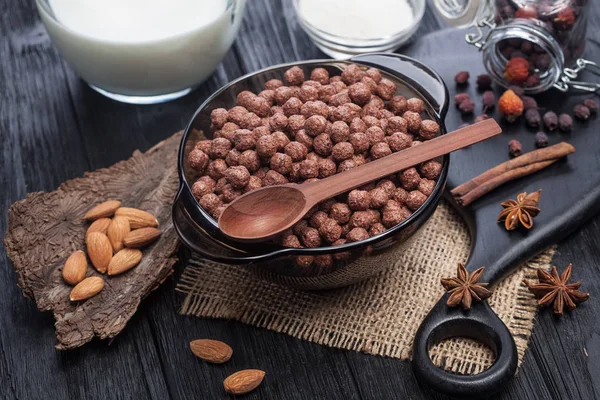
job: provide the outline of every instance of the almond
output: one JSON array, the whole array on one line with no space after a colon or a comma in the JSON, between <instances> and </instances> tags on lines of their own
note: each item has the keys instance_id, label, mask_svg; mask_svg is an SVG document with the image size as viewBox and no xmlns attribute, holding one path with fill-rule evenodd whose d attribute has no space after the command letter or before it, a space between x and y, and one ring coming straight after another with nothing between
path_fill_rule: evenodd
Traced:
<instances>
[{"instance_id":1,"label":"almond","mask_svg":"<svg viewBox=\"0 0 600 400\"><path fill-rule=\"evenodd\" d=\"M110 261L113 255L113 251L112 246L108 238L105 234L98 232L92 232L86 237L88 255L92 264L101 274L106 272Z\"/></svg>"},{"instance_id":2,"label":"almond","mask_svg":"<svg viewBox=\"0 0 600 400\"><path fill-rule=\"evenodd\" d=\"M196 356L206 361L218 364L228 361L232 355L232 348L225 343L220 341L208 339L198 339L190 342L190 349Z\"/></svg>"},{"instance_id":3,"label":"almond","mask_svg":"<svg viewBox=\"0 0 600 400\"><path fill-rule=\"evenodd\" d=\"M124 246L130 248L141 248L146 246L153 242L160 236L161 232L159 229L151 227L146 227L135 230L128 233L123 240Z\"/></svg>"},{"instance_id":4,"label":"almond","mask_svg":"<svg viewBox=\"0 0 600 400\"><path fill-rule=\"evenodd\" d=\"M227 393L237 395L241 395L250 392L260 385L264 378L265 372L260 370L252 369L248 369L239 371L231 375L224 380L224 388Z\"/></svg>"},{"instance_id":5,"label":"almond","mask_svg":"<svg viewBox=\"0 0 600 400\"><path fill-rule=\"evenodd\" d=\"M111 217L120 206L121 202L117 200L109 200L104 202L97 205L91 209L85 214L84 219L92 221L100 218L107 217Z\"/></svg>"},{"instance_id":6,"label":"almond","mask_svg":"<svg viewBox=\"0 0 600 400\"><path fill-rule=\"evenodd\" d=\"M71 254L67 259L63 267L62 272L62 276L65 282L71 285L76 285L84 279L88 267L86 256L84 252L79 250Z\"/></svg>"},{"instance_id":7,"label":"almond","mask_svg":"<svg viewBox=\"0 0 600 400\"><path fill-rule=\"evenodd\" d=\"M108 228L107 232L107 236L109 239L113 249L115 253L119 251L124 247L123 240L131 230L129 221L126 217L120 216L115 216L112 220Z\"/></svg>"},{"instance_id":8,"label":"almond","mask_svg":"<svg viewBox=\"0 0 600 400\"><path fill-rule=\"evenodd\" d=\"M107 231L109 226L111 222L111 218L100 218L96 220L89 226L89 227L86 233L86 237L89 233L94 232L100 232L107 235Z\"/></svg>"},{"instance_id":9,"label":"almond","mask_svg":"<svg viewBox=\"0 0 600 400\"><path fill-rule=\"evenodd\" d=\"M121 250L113 256L108 265L108 275L117 275L122 273L134 267L141 261L142 257L142 251L135 249L130 249L126 248Z\"/></svg>"},{"instance_id":10,"label":"almond","mask_svg":"<svg viewBox=\"0 0 600 400\"><path fill-rule=\"evenodd\" d=\"M123 216L129 219L131 229L136 229L146 227L157 227L158 223L157 219L151 214L145 211L133 208L123 207L118 209L115 213L116 216Z\"/></svg>"},{"instance_id":11,"label":"almond","mask_svg":"<svg viewBox=\"0 0 600 400\"><path fill-rule=\"evenodd\" d=\"M78 301L85 300L92 297L97 294L103 289L104 285L104 280L99 277L88 277L83 280L79 283L71 290L70 297L70 301Z\"/></svg>"}]
</instances>

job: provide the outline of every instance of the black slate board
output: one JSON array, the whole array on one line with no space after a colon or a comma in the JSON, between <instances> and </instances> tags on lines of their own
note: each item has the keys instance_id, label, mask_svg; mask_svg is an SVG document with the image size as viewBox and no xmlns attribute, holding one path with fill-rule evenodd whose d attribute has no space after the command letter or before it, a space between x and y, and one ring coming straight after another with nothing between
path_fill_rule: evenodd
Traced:
<instances>
[{"instance_id":1,"label":"black slate board","mask_svg":"<svg viewBox=\"0 0 600 400\"><path fill-rule=\"evenodd\" d=\"M467 267L470 272L482 266L486 267L482 281L495 283L520 262L526 260L565 237L600 210L600 142L598 138L599 119L594 116L585 122L575 121L572 133L548 132L550 144L566 141L575 146L576 153L552 165L544 170L502 186L466 207L457 206L468 222L473 239L473 248ZM416 374L438 390L455 395L473 395L486 391L500 389L512 376L516 367L516 353L514 343L505 327L486 304L476 306L469 312L450 310L444 305L448 296L444 296L432 311L417 334L413 364ZM408 49L406 54L426 63L440 74L448 86L451 105L445 122L449 131L466 122L473 122L475 116L482 113L481 94L475 83L476 76L485 72L481 55L477 49L464 41L465 30L446 30L428 36ZM507 143L513 138L522 142L524 152L534 150L535 129L529 128L522 119L512 124L502 120L498 110L488 113L502 123L504 134L452 154L447 187L448 191L492 167L509 159ZM497 351L497 360L493 367L476 377L459 377L444 373L432 365L427 355L427 346L450 336L471 336L486 343ZM535 219L534 227L531 231L520 230L507 233L502 224L496 223L496 218L501 209L500 203L522 192L532 192L542 188L540 207L542 211ZM565 94L553 90L535 97L540 108L572 114L573 106L594 95L575 93ZM453 96L466 91L476 102L476 113L471 117L463 118L453 105ZM470 85L459 87L454 83L454 75L461 70L470 71ZM600 61L600 48L595 42L589 41L585 56L590 60ZM494 90L498 97L504 90L495 85ZM585 73L580 77L594 80L593 74Z\"/></svg>"}]
</instances>

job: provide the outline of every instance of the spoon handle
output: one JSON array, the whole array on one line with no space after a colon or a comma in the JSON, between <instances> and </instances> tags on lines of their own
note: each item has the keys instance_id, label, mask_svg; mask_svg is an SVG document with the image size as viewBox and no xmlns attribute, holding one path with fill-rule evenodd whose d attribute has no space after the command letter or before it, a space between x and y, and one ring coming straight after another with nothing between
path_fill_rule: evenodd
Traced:
<instances>
[{"instance_id":1,"label":"spoon handle","mask_svg":"<svg viewBox=\"0 0 600 400\"><path fill-rule=\"evenodd\" d=\"M321 201L335 196L365 184L427 161L490 138L501 133L501 128L494 119L489 119L454 131L393 154L318 181L302 185L308 203L314 205Z\"/></svg>"}]
</instances>

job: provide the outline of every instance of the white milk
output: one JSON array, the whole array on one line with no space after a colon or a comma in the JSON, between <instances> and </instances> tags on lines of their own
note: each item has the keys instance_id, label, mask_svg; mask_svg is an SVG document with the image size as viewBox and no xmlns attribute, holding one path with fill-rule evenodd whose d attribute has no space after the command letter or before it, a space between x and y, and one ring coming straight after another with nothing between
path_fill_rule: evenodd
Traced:
<instances>
[{"instance_id":1,"label":"white milk","mask_svg":"<svg viewBox=\"0 0 600 400\"><path fill-rule=\"evenodd\" d=\"M197 85L209 76L220 62L231 45L237 32L246 0L236 0L229 6L227 0L38 0L38 8L52 40L64 57L88 83L111 93L132 96L154 96L178 92ZM44 1L48 3L54 19L44 5Z\"/></svg>"}]
</instances>

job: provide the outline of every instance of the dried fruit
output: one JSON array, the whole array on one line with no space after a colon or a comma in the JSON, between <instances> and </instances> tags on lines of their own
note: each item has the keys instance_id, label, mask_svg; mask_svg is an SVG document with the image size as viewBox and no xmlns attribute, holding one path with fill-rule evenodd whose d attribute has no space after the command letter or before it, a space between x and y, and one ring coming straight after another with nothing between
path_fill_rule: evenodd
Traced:
<instances>
[{"instance_id":1,"label":"dried fruit","mask_svg":"<svg viewBox=\"0 0 600 400\"><path fill-rule=\"evenodd\" d=\"M71 291L69 296L71 301L80 301L88 299L96 295L103 289L104 285L104 280L99 277L88 277L83 280L74 287Z\"/></svg>"},{"instance_id":2,"label":"dried fruit","mask_svg":"<svg viewBox=\"0 0 600 400\"><path fill-rule=\"evenodd\" d=\"M476 83L478 87L478 89L483 90L491 89L492 84L492 80L490 76L486 74L482 74L477 77Z\"/></svg>"},{"instance_id":3,"label":"dried fruit","mask_svg":"<svg viewBox=\"0 0 600 400\"><path fill-rule=\"evenodd\" d=\"M484 300L491 296L492 292L487 287L489 283L478 283L484 270L484 266L469 274L463 264L458 264L457 273L457 277L447 278L442 278L441 283L450 295L447 301L448 307L455 307L461 304L465 310L470 309L473 300L478 301Z\"/></svg>"},{"instance_id":4,"label":"dried fruit","mask_svg":"<svg viewBox=\"0 0 600 400\"><path fill-rule=\"evenodd\" d=\"M93 266L101 273L105 273L113 255L113 249L109 239L106 235L99 232L91 232L86 239L87 249L88 255Z\"/></svg>"},{"instance_id":5,"label":"dried fruit","mask_svg":"<svg viewBox=\"0 0 600 400\"><path fill-rule=\"evenodd\" d=\"M161 232L159 229L150 227L142 228L132 231L126 235L123 241L124 246L130 248L141 248L146 246L150 244L156 240L160 236Z\"/></svg>"},{"instance_id":6,"label":"dried fruit","mask_svg":"<svg viewBox=\"0 0 600 400\"><path fill-rule=\"evenodd\" d=\"M555 29L564 31L570 29L572 25L573 25L575 21L575 17L574 13L573 8L567 6L561 9L553 20L553 24Z\"/></svg>"},{"instance_id":7,"label":"dried fruit","mask_svg":"<svg viewBox=\"0 0 600 400\"><path fill-rule=\"evenodd\" d=\"M507 121L511 122L515 121L518 117L522 115L524 108L523 102L520 97L515 94L515 92L509 89L504 92L500 98L498 102L498 106L499 110L505 117Z\"/></svg>"},{"instance_id":8,"label":"dried fruit","mask_svg":"<svg viewBox=\"0 0 600 400\"><path fill-rule=\"evenodd\" d=\"M130 226L129 220L125 217L121 216L115 216L112 220L108 228L107 232L107 236L109 239L115 253L119 251L124 247L123 242L124 237L131 231Z\"/></svg>"},{"instance_id":9,"label":"dried fruit","mask_svg":"<svg viewBox=\"0 0 600 400\"><path fill-rule=\"evenodd\" d=\"M590 109L586 106L582 104L579 104L574 107L574 116L583 121L585 121L589 118L591 114Z\"/></svg>"},{"instance_id":10,"label":"dried fruit","mask_svg":"<svg viewBox=\"0 0 600 400\"><path fill-rule=\"evenodd\" d=\"M527 79L529 75L529 62L525 58L519 57L515 57L508 61L504 69L504 76L507 81L512 84L523 84Z\"/></svg>"},{"instance_id":11,"label":"dried fruit","mask_svg":"<svg viewBox=\"0 0 600 400\"><path fill-rule=\"evenodd\" d=\"M105 234L107 233L108 227L109 226L111 222L111 218L100 218L96 220L89 226L89 227L86 233L86 237L89 233L94 232L99 232Z\"/></svg>"},{"instance_id":12,"label":"dried fruit","mask_svg":"<svg viewBox=\"0 0 600 400\"><path fill-rule=\"evenodd\" d=\"M101 218L106 217L111 217L121 205L121 202L116 200L109 200L99 204L91 209L85 214L84 219L91 221Z\"/></svg>"},{"instance_id":13,"label":"dried fruit","mask_svg":"<svg viewBox=\"0 0 600 400\"><path fill-rule=\"evenodd\" d=\"M224 380L224 388L227 393L235 395L241 395L250 392L260 385L264 378L265 372L260 370L252 369L248 369L239 371L231 375Z\"/></svg>"},{"instance_id":14,"label":"dried fruit","mask_svg":"<svg viewBox=\"0 0 600 400\"><path fill-rule=\"evenodd\" d=\"M209 362L218 364L226 362L231 358L233 350L230 346L223 342L209 339L198 339L190 342L190 348L194 355L195 355L201 359Z\"/></svg>"},{"instance_id":15,"label":"dried fruit","mask_svg":"<svg viewBox=\"0 0 600 400\"><path fill-rule=\"evenodd\" d=\"M538 110L534 108L530 108L525 111L525 118L527 125L534 128L538 128L541 124L541 118L540 114Z\"/></svg>"},{"instance_id":16,"label":"dried fruit","mask_svg":"<svg viewBox=\"0 0 600 400\"><path fill-rule=\"evenodd\" d=\"M521 144L518 140L514 139L509 141L508 145L510 157L517 157L521 155L522 153L522 146Z\"/></svg>"},{"instance_id":17,"label":"dried fruit","mask_svg":"<svg viewBox=\"0 0 600 400\"><path fill-rule=\"evenodd\" d=\"M462 85L467 83L470 76L469 72L465 71L461 71L457 73L455 77L455 81L458 85Z\"/></svg>"},{"instance_id":18,"label":"dried fruit","mask_svg":"<svg viewBox=\"0 0 600 400\"><path fill-rule=\"evenodd\" d=\"M485 113L489 110L493 109L495 106L496 101L496 97L493 91L489 90L488 90L483 93L482 97L483 109Z\"/></svg>"},{"instance_id":19,"label":"dried fruit","mask_svg":"<svg viewBox=\"0 0 600 400\"><path fill-rule=\"evenodd\" d=\"M62 276L64 281L68 284L72 285L76 285L84 279L87 269L87 261L85 253L79 250L70 255L67 259L63 267L62 272Z\"/></svg>"},{"instance_id":20,"label":"dried fruit","mask_svg":"<svg viewBox=\"0 0 600 400\"><path fill-rule=\"evenodd\" d=\"M524 110L533 109L539 109L537 103L537 102L533 97L527 96L522 96L521 98L523 102L524 108Z\"/></svg>"},{"instance_id":21,"label":"dried fruit","mask_svg":"<svg viewBox=\"0 0 600 400\"><path fill-rule=\"evenodd\" d=\"M475 106L474 102L469 98L469 99L464 100L458 107L459 111L463 114L469 114L473 113Z\"/></svg>"},{"instance_id":22,"label":"dried fruit","mask_svg":"<svg viewBox=\"0 0 600 400\"><path fill-rule=\"evenodd\" d=\"M566 133L571 131L573 123L573 121L570 115L566 114L561 114L558 118L558 126L561 131Z\"/></svg>"},{"instance_id":23,"label":"dried fruit","mask_svg":"<svg viewBox=\"0 0 600 400\"><path fill-rule=\"evenodd\" d=\"M526 80L524 84L526 88L527 87L530 88L538 86L541 82L541 81L538 75L534 74L532 75L530 75Z\"/></svg>"},{"instance_id":24,"label":"dried fruit","mask_svg":"<svg viewBox=\"0 0 600 400\"><path fill-rule=\"evenodd\" d=\"M535 142L536 147L540 148L547 147L549 142L548 137L544 132L541 131L536 133Z\"/></svg>"},{"instance_id":25,"label":"dried fruit","mask_svg":"<svg viewBox=\"0 0 600 400\"><path fill-rule=\"evenodd\" d=\"M583 101L583 105L585 105L589 109L592 114L596 114L598 111L599 106L597 102L592 99L587 99Z\"/></svg>"},{"instance_id":26,"label":"dried fruit","mask_svg":"<svg viewBox=\"0 0 600 400\"><path fill-rule=\"evenodd\" d=\"M125 272L137 265L141 261L142 257L142 253L139 249L134 249L124 248L115 254L110 261L108 265L108 275L117 275Z\"/></svg>"},{"instance_id":27,"label":"dried fruit","mask_svg":"<svg viewBox=\"0 0 600 400\"><path fill-rule=\"evenodd\" d=\"M157 219L151 214L145 211L133 208L121 207L115 213L116 216L124 216L129 220L131 229L136 229L146 227L157 227L158 223Z\"/></svg>"},{"instance_id":28,"label":"dried fruit","mask_svg":"<svg viewBox=\"0 0 600 400\"><path fill-rule=\"evenodd\" d=\"M466 93L460 93L456 95L455 94L454 100L457 107L464 101L466 100L470 100L470 96Z\"/></svg>"},{"instance_id":29,"label":"dried fruit","mask_svg":"<svg viewBox=\"0 0 600 400\"><path fill-rule=\"evenodd\" d=\"M549 111L544 114L543 119L544 124L549 131L553 131L557 128L558 124L558 117L556 113L552 111Z\"/></svg>"},{"instance_id":30,"label":"dried fruit","mask_svg":"<svg viewBox=\"0 0 600 400\"><path fill-rule=\"evenodd\" d=\"M539 214L540 210L537 206L538 206L541 194L541 190L528 194L525 192L519 194L516 200L508 200L500 204L504 208L497 218L498 221L504 221L505 228L510 231L515 229L520 225L527 229L531 229L533 225L533 218Z\"/></svg>"},{"instance_id":31,"label":"dried fruit","mask_svg":"<svg viewBox=\"0 0 600 400\"><path fill-rule=\"evenodd\" d=\"M524 95L524 90L522 87L514 85L512 85L508 87L508 90L512 90L517 96L522 98Z\"/></svg>"}]
</instances>

